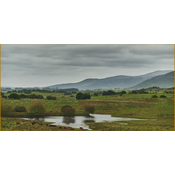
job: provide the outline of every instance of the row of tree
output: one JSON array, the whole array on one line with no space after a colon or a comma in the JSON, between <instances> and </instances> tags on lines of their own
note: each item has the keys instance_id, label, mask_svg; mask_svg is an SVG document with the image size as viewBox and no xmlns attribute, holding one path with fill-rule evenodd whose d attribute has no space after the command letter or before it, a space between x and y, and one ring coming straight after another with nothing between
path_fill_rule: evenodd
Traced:
<instances>
[{"instance_id":1,"label":"row of tree","mask_svg":"<svg viewBox=\"0 0 175 175\"><path fill-rule=\"evenodd\" d=\"M9 99L19 99L23 98L38 99L43 99L45 98L41 95L32 94L28 95L23 94L12 93L8 96ZM51 100L56 100L56 97L51 96L47 96L46 99ZM6 98L8 97L7 96L2 95L2 94L1 92L2 98Z\"/></svg>"}]
</instances>

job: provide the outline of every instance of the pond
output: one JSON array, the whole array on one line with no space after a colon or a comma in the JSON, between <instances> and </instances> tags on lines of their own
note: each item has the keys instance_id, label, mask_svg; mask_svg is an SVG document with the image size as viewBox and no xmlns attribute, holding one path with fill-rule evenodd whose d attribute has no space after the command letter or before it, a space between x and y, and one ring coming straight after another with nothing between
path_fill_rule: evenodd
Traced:
<instances>
[{"instance_id":1,"label":"pond","mask_svg":"<svg viewBox=\"0 0 175 175\"><path fill-rule=\"evenodd\" d=\"M132 120L140 120L142 119L129 118L111 117L111 115L101 114L90 114L90 116L48 116L36 118L23 118L21 119L30 120L36 120L46 122L52 122L53 125L68 126L66 127L78 128L83 127L83 129L89 129L89 125L88 127L87 123L96 122L115 121Z\"/></svg>"}]
</instances>

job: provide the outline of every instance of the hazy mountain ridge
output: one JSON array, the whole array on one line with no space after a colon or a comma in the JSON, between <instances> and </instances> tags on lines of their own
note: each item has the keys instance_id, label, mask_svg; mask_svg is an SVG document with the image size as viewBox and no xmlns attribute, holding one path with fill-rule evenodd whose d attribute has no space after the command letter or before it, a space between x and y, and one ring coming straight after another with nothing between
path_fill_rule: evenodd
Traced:
<instances>
[{"instance_id":1,"label":"hazy mountain ridge","mask_svg":"<svg viewBox=\"0 0 175 175\"><path fill-rule=\"evenodd\" d=\"M159 87L164 88L174 87L174 71L168 73L167 74L156 76L150 79L146 80L143 82L137 85L130 88L128 89L136 89L147 88L155 86Z\"/></svg>"},{"instance_id":2,"label":"hazy mountain ridge","mask_svg":"<svg viewBox=\"0 0 175 175\"><path fill-rule=\"evenodd\" d=\"M67 88L78 88L79 90L94 89L104 89L121 88L127 88L135 86L149 79L159 75L162 75L173 71L171 70L167 70L165 71L157 71L142 75L138 76L133 76L121 75L110 77L105 78L101 79L93 78L86 79L82 81L75 83L58 84L50 86L47 86L47 88L56 88L60 89Z\"/></svg>"}]
</instances>

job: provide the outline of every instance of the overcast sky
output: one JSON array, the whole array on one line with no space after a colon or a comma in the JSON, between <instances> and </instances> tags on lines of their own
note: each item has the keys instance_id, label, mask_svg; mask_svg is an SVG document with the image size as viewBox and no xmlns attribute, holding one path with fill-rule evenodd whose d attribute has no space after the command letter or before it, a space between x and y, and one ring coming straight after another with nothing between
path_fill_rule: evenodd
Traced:
<instances>
[{"instance_id":1,"label":"overcast sky","mask_svg":"<svg viewBox=\"0 0 175 175\"><path fill-rule=\"evenodd\" d=\"M57 84L78 82L88 78L104 78L119 75L140 75L159 70L174 70L174 45L1 45L1 86L27 87L31 87L35 86L40 87Z\"/></svg>"}]
</instances>

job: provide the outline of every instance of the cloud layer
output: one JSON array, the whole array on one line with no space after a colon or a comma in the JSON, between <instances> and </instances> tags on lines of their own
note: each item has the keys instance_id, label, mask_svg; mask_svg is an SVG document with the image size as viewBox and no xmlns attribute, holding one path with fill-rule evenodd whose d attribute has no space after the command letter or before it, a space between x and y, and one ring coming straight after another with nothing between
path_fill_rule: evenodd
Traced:
<instances>
[{"instance_id":1,"label":"cloud layer","mask_svg":"<svg viewBox=\"0 0 175 175\"><path fill-rule=\"evenodd\" d=\"M123 74L126 75L139 75L153 71L160 70L174 70L174 45L2 45L1 50L2 86L22 86L26 87L31 86L40 86L40 87L54 84L58 84L72 82L77 82L87 78L101 78Z\"/></svg>"}]
</instances>

